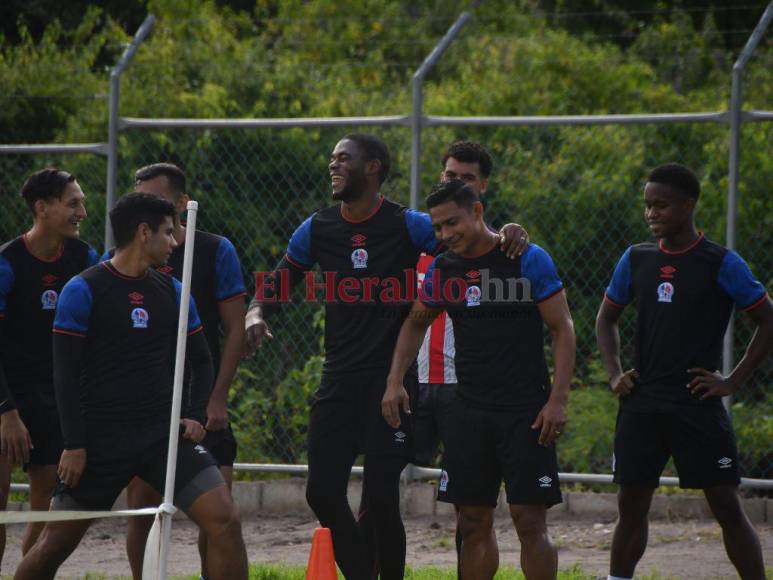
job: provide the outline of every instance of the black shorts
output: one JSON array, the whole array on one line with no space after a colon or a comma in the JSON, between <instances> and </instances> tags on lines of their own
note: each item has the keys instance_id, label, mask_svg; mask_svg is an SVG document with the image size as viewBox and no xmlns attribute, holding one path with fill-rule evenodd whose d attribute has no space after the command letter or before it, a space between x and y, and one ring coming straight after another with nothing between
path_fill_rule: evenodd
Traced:
<instances>
[{"instance_id":1,"label":"black shorts","mask_svg":"<svg viewBox=\"0 0 773 580\"><path fill-rule=\"evenodd\" d=\"M412 419L400 410L401 424L396 430L388 425L382 415L381 404L386 384L386 373L352 378L344 378L323 376L320 387L315 393L310 413L308 435L308 454L323 453L331 447L348 447L354 455L367 454L412 457L414 449ZM415 380L406 379L410 398L413 402L416 391Z\"/></svg>"},{"instance_id":2,"label":"black shorts","mask_svg":"<svg viewBox=\"0 0 773 580\"><path fill-rule=\"evenodd\" d=\"M123 425L93 427L89 424L86 467L77 485L71 488L60 481L55 488L52 510L109 510L121 492L136 475L160 493L164 492L168 438L168 423L157 424L139 423L133 428ZM181 437L179 442L176 469L174 505L185 511L205 492L225 484L214 459L204 447Z\"/></svg>"},{"instance_id":3,"label":"black shorts","mask_svg":"<svg viewBox=\"0 0 773 580\"><path fill-rule=\"evenodd\" d=\"M40 406L34 407L20 404L17 408L20 417L29 432L33 447L30 451L30 461L24 465L25 469L29 465L58 465L63 448L63 440L57 409Z\"/></svg>"},{"instance_id":4,"label":"black shorts","mask_svg":"<svg viewBox=\"0 0 773 580\"><path fill-rule=\"evenodd\" d=\"M547 447L538 444L539 432L531 427L542 406L527 410L483 409L457 398L453 405L451 419L457 428L450 430L446 443L438 492L438 500L459 505L485 505L496 506L501 485L504 479L508 504L542 504L549 507L562 501L559 483L555 444Z\"/></svg>"},{"instance_id":5,"label":"black shorts","mask_svg":"<svg viewBox=\"0 0 773 580\"><path fill-rule=\"evenodd\" d=\"M232 467L235 461L237 450L237 443L230 424L225 429L214 431L208 431L201 443L210 453L220 467Z\"/></svg>"},{"instance_id":6,"label":"black shorts","mask_svg":"<svg viewBox=\"0 0 773 580\"><path fill-rule=\"evenodd\" d=\"M413 461L416 465L427 466L433 465L437 458L440 442L444 445L448 433L453 426L451 418L452 403L455 397L455 384L419 383L417 400L414 406L413 421L415 444L415 449Z\"/></svg>"},{"instance_id":7,"label":"black shorts","mask_svg":"<svg viewBox=\"0 0 773 580\"><path fill-rule=\"evenodd\" d=\"M680 487L701 489L724 484L736 485L740 483L736 442L730 419L722 405L699 407L684 407L674 411L658 412L632 412L619 410L617 418L614 447L613 468L615 482L621 485L640 485L654 488L658 486L660 476L670 456L673 456L680 482Z\"/></svg>"}]
</instances>

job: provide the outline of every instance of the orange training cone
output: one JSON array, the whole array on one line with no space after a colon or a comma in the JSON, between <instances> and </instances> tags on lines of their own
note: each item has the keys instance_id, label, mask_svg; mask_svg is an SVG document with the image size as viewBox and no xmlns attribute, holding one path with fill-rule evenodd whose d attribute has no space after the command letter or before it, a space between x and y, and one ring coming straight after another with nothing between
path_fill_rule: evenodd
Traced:
<instances>
[{"instance_id":1,"label":"orange training cone","mask_svg":"<svg viewBox=\"0 0 773 580\"><path fill-rule=\"evenodd\" d=\"M312 545L307 567L306 580L336 580L338 579L330 529L326 528L316 528L313 535Z\"/></svg>"}]
</instances>

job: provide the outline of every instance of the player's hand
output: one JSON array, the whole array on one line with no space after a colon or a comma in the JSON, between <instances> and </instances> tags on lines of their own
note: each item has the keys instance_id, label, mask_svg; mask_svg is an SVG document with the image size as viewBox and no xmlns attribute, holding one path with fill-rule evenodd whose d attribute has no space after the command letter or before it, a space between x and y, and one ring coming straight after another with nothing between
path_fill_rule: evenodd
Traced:
<instances>
[{"instance_id":1,"label":"player's hand","mask_svg":"<svg viewBox=\"0 0 773 580\"><path fill-rule=\"evenodd\" d=\"M228 424L227 401L220 397L216 397L213 395L210 399L206 410L207 416L207 422L205 428L208 431L217 431L225 429Z\"/></svg>"},{"instance_id":2,"label":"player's hand","mask_svg":"<svg viewBox=\"0 0 773 580\"><path fill-rule=\"evenodd\" d=\"M400 426L400 415L399 411L401 406L406 414L410 414L410 402L408 393L400 381L392 384L388 383L382 401L382 414L385 420L392 428L396 428Z\"/></svg>"},{"instance_id":3,"label":"player's hand","mask_svg":"<svg viewBox=\"0 0 773 580\"><path fill-rule=\"evenodd\" d=\"M0 417L0 453L7 458L10 463L15 464L24 464L29 462L29 452L33 447L29 433L15 408L4 413Z\"/></svg>"},{"instance_id":4,"label":"player's hand","mask_svg":"<svg viewBox=\"0 0 773 580\"><path fill-rule=\"evenodd\" d=\"M65 449L62 453L58 467L57 473L60 480L66 485L71 488L76 487L85 469L87 453L83 447L78 449Z\"/></svg>"},{"instance_id":5,"label":"player's hand","mask_svg":"<svg viewBox=\"0 0 773 580\"><path fill-rule=\"evenodd\" d=\"M687 372L696 375L687 386L693 396L700 396L700 401L711 397L721 397L734 394L741 386L736 384L718 372L711 372L702 368L690 368Z\"/></svg>"},{"instance_id":6,"label":"player's hand","mask_svg":"<svg viewBox=\"0 0 773 580\"><path fill-rule=\"evenodd\" d=\"M621 397L628 395L636 387L636 382L639 378L639 374L635 369L631 369L626 371L620 375L610 380L610 386L613 393L618 396Z\"/></svg>"},{"instance_id":7,"label":"player's hand","mask_svg":"<svg viewBox=\"0 0 773 580\"><path fill-rule=\"evenodd\" d=\"M198 443L205 438L206 432L203 426L197 420L187 419L180 419L180 424L184 426L185 429L183 434L183 438L188 439L196 443Z\"/></svg>"},{"instance_id":8,"label":"player's hand","mask_svg":"<svg viewBox=\"0 0 773 580\"><path fill-rule=\"evenodd\" d=\"M509 258L514 259L524 253L528 246L529 242L529 237L528 233L520 224L510 223L504 226L500 231L500 248Z\"/></svg>"},{"instance_id":9,"label":"player's hand","mask_svg":"<svg viewBox=\"0 0 773 580\"><path fill-rule=\"evenodd\" d=\"M250 357L255 354L256 349L262 346L264 337L267 339L273 339L273 336L267 324L262 318L260 311L256 307L247 312L245 319L246 338L245 343L245 349L244 358Z\"/></svg>"},{"instance_id":10,"label":"player's hand","mask_svg":"<svg viewBox=\"0 0 773 580\"><path fill-rule=\"evenodd\" d=\"M547 447L552 444L561 434L567 421L566 408L566 404L559 402L549 400L540 411L531 428L535 430L540 430L538 443Z\"/></svg>"}]
</instances>

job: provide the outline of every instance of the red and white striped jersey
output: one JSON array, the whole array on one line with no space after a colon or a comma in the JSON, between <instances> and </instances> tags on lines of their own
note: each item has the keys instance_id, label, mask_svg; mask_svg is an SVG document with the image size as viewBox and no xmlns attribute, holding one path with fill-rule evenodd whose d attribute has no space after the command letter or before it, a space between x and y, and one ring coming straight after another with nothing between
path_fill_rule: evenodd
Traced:
<instances>
[{"instance_id":1,"label":"red and white striped jersey","mask_svg":"<svg viewBox=\"0 0 773 580\"><path fill-rule=\"evenodd\" d=\"M449 383L453 384L457 383L455 368L455 347L452 321L444 310L434 321L427 332L418 355L418 377L420 383ZM422 253L417 265L417 281L420 289L426 273L435 258Z\"/></svg>"}]
</instances>

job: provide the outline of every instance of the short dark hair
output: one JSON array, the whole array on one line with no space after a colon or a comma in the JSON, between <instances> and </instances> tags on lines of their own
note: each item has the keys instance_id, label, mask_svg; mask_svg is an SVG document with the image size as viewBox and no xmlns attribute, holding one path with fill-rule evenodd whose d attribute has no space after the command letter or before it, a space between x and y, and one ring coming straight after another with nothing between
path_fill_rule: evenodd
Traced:
<instances>
[{"instance_id":1,"label":"short dark hair","mask_svg":"<svg viewBox=\"0 0 773 580\"><path fill-rule=\"evenodd\" d=\"M426 199L426 203L428 210L447 202L454 202L460 207L471 209L474 203L480 200L479 196L467 185L461 180L456 179L436 184L432 189L430 194Z\"/></svg>"},{"instance_id":2,"label":"short dark hair","mask_svg":"<svg viewBox=\"0 0 773 580\"><path fill-rule=\"evenodd\" d=\"M131 243L140 224L145 223L150 227L151 231L156 232L166 217L174 218L176 214L174 205L168 201L148 193L132 192L121 197L111 211L109 215L115 241L116 248L123 248Z\"/></svg>"},{"instance_id":3,"label":"short dark hair","mask_svg":"<svg viewBox=\"0 0 773 580\"><path fill-rule=\"evenodd\" d=\"M379 138L374 135L357 133L352 133L344 136L341 140L350 140L356 143L363 152L367 161L376 159L380 162L381 168L379 175L379 183L383 184L387 177L391 167L391 157L387 145Z\"/></svg>"},{"instance_id":4,"label":"short dark hair","mask_svg":"<svg viewBox=\"0 0 773 580\"><path fill-rule=\"evenodd\" d=\"M648 182L666 185L682 194L693 198L697 200L700 194L700 184L698 179L693 171L680 163L670 162L658 166L649 173L647 180Z\"/></svg>"},{"instance_id":5,"label":"short dark hair","mask_svg":"<svg viewBox=\"0 0 773 580\"><path fill-rule=\"evenodd\" d=\"M135 173L135 183L147 181L163 176L167 177L171 188L176 198L186 192L186 177L184 172L175 164L163 162L165 163L156 163L148 165L139 169Z\"/></svg>"},{"instance_id":6,"label":"short dark hair","mask_svg":"<svg viewBox=\"0 0 773 580\"><path fill-rule=\"evenodd\" d=\"M459 161L467 163L478 163L482 177L487 178L489 177L493 168L493 160L489 152L481 144L467 141L459 141L450 145L442 159L442 168L444 169L449 158L453 158Z\"/></svg>"},{"instance_id":7,"label":"short dark hair","mask_svg":"<svg viewBox=\"0 0 773 580\"><path fill-rule=\"evenodd\" d=\"M39 200L47 200L51 198L55 198L60 199L67 185L75 181L75 176L63 170L53 167L47 167L31 174L25 181L21 189L21 194L34 216L35 214L34 205Z\"/></svg>"}]
</instances>

